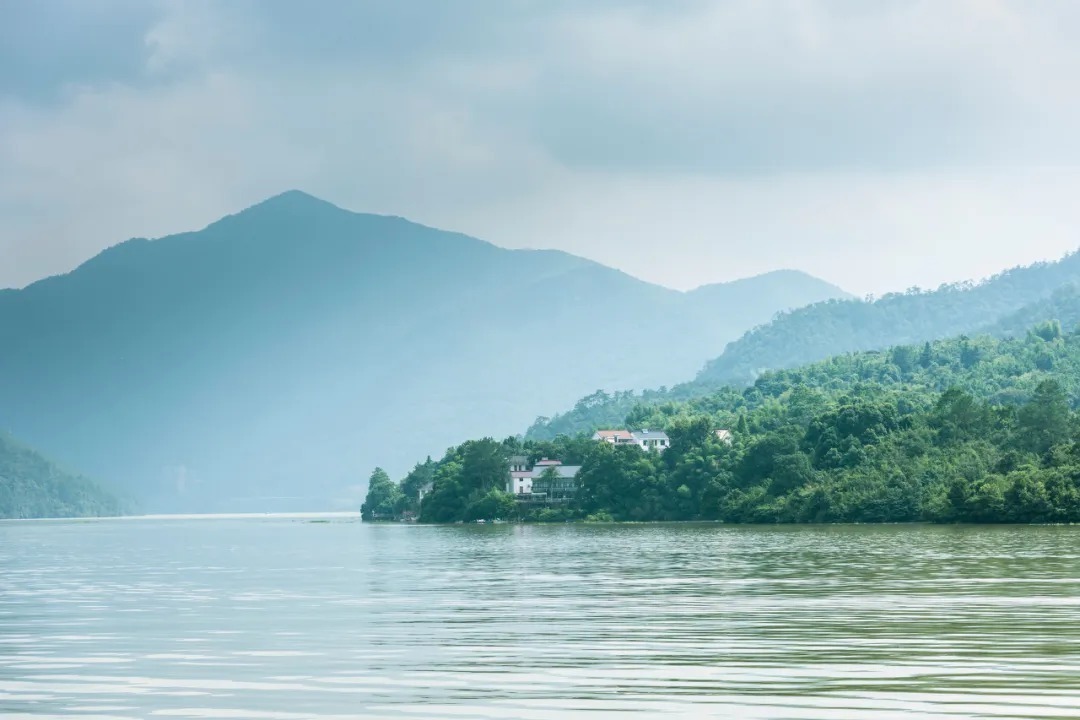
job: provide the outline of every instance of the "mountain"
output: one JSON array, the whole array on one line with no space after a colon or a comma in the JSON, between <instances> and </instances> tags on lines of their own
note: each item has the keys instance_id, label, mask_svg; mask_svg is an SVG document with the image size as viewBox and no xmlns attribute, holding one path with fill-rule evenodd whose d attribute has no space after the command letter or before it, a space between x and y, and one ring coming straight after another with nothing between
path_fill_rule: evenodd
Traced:
<instances>
[{"instance_id":1,"label":"mountain","mask_svg":"<svg viewBox=\"0 0 1080 720\"><path fill-rule=\"evenodd\" d=\"M872 302L860 300L833 300L793 310L750 332L728 346L719 357L709 362L699 376L699 380L710 383L748 382L765 370L793 367L842 353L886 348L891 346L937 339L978 331L1029 305L1047 299L1055 290L1080 281L1080 254L1072 254L1057 262L1013 269L977 284L968 283L944 286L935 291L891 294Z\"/></svg>"},{"instance_id":2,"label":"mountain","mask_svg":"<svg viewBox=\"0 0 1080 720\"><path fill-rule=\"evenodd\" d=\"M693 381L655 390L592 393L580 399L573 407L551 418L539 417L525 434L532 439L546 439L625 424L630 413L649 415L649 408L706 397L725 385L747 385L768 372L800 366L851 352L883 350L900 345L925 342L966 333L1001 338L1021 336L1040 323L1053 319L1069 332L1080 325L1080 255L1072 254L1057 262L1010 270L981 283L950 284L935 291L888 295L874 302L855 300L831 300L781 314L772 321L750 331L727 347L721 356L709 362Z\"/></svg>"},{"instance_id":3,"label":"mountain","mask_svg":"<svg viewBox=\"0 0 1080 720\"><path fill-rule=\"evenodd\" d=\"M739 334L790 307L844 295L840 290L805 275L786 273L682 293L646 283L605 266L560 252L507 250L464 235L428 228L399 218L353 213L294 190L191 233L120 243L70 273L0 294L0 424L67 464L115 482L152 510L271 510L358 506L364 480L376 462L398 474L417 456L438 452L468 436L514 433L545 408L557 408L596 388L659 386L687 376Z\"/></svg>"},{"instance_id":4,"label":"mountain","mask_svg":"<svg viewBox=\"0 0 1080 720\"><path fill-rule=\"evenodd\" d=\"M92 481L65 472L33 450L0 433L0 518L39 518L120 515L125 508L121 502Z\"/></svg>"},{"instance_id":5,"label":"mountain","mask_svg":"<svg viewBox=\"0 0 1080 720\"><path fill-rule=\"evenodd\" d=\"M786 269L773 271L756 276L725 283L706 285L689 292L690 299L704 310L727 309L744 306L755 315L761 315L758 306L762 297L769 298L769 303L777 307L794 309L807 305L807 298L814 297L825 299L849 299L850 295L831 284L800 271ZM762 323L771 320L770 316L763 318Z\"/></svg>"}]
</instances>

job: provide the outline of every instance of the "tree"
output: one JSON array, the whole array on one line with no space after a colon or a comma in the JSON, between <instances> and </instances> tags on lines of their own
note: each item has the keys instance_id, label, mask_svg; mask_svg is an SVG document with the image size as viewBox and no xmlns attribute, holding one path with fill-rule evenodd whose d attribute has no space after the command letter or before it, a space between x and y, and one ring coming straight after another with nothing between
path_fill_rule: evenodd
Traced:
<instances>
[{"instance_id":1,"label":"tree","mask_svg":"<svg viewBox=\"0 0 1080 720\"><path fill-rule=\"evenodd\" d=\"M433 482L437 465L429 455L424 463L418 463L401 482L400 486L403 497L404 509L415 511L418 507L420 490Z\"/></svg>"},{"instance_id":2,"label":"tree","mask_svg":"<svg viewBox=\"0 0 1080 720\"><path fill-rule=\"evenodd\" d=\"M1051 342L1060 338L1062 333L1061 324L1058 320L1048 320L1035 326L1031 332L1036 336L1047 342Z\"/></svg>"},{"instance_id":3,"label":"tree","mask_svg":"<svg viewBox=\"0 0 1080 720\"><path fill-rule=\"evenodd\" d=\"M504 489L509 478L508 455L502 445L490 438L467 442L464 447L461 470L461 477L464 487L471 493L485 494L492 489Z\"/></svg>"},{"instance_id":4,"label":"tree","mask_svg":"<svg viewBox=\"0 0 1080 720\"><path fill-rule=\"evenodd\" d=\"M919 357L919 365L925 369L929 369L933 363L933 354L930 342L926 342Z\"/></svg>"},{"instance_id":5,"label":"tree","mask_svg":"<svg viewBox=\"0 0 1080 720\"><path fill-rule=\"evenodd\" d=\"M915 353L912 347L904 345L905 346L894 346L890 352L891 362L904 374L910 373L915 366Z\"/></svg>"},{"instance_id":6,"label":"tree","mask_svg":"<svg viewBox=\"0 0 1080 720\"><path fill-rule=\"evenodd\" d=\"M1067 399L1060 384L1053 380L1045 380L1038 385L1030 402L1020 409L1017 415L1017 435L1022 447L1036 453L1045 453L1052 447L1068 440L1071 434L1071 417Z\"/></svg>"},{"instance_id":7,"label":"tree","mask_svg":"<svg viewBox=\"0 0 1080 720\"><path fill-rule=\"evenodd\" d=\"M465 510L463 519L468 522L479 520L510 519L518 516L517 504L513 495L498 489L492 489L484 495L470 504Z\"/></svg>"},{"instance_id":8,"label":"tree","mask_svg":"<svg viewBox=\"0 0 1080 720\"><path fill-rule=\"evenodd\" d=\"M990 420L989 409L969 394L958 388L954 387L946 391L939 399L930 418L931 425L938 430L940 438L946 442L967 440L989 430Z\"/></svg>"},{"instance_id":9,"label":"tree","mask_svg":"<svg viewBox=\"0 0 1080 720\"><path fill-rule=\"evenodd\" d=\"M971 343L967 337L962 336L960 340L960 359L961 365L965 368L972 368L979 362L982 356L979 348Z\"/></svg>"},{"instance_id":10,"label":"tree","mask_svg":"<svg viewBox=\"0 0 1080 720\"><path fill-rule=\"evenodd\" d=\"M402 496L401 490L381 467L376 467L369 479L367 496L361 508L362 519L366 521L394 519Z\"/></svg>"}]
</instances>

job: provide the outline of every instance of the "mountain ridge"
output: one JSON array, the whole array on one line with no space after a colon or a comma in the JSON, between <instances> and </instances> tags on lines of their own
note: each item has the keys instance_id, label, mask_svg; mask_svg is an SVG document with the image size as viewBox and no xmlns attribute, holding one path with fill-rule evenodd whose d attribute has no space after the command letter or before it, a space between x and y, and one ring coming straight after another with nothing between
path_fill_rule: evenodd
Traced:
<instances>
[{"instance_id":1,"label":"mountain ridge","mask_svg":"<svg viewBox=\"0 0 1080 720\"><path fill-rule=\"evenodd\" d=\"M894 346L933 341L964 334L1006 337L1025 334L1031 326L1046 320L1058 320L1067 330L1080 324L1080 255L1071 252L1056 262L1039 262L1001 272L985 280L946 284L935 290L891 294L874 301L831 299L779 314L770 321L750 330L705 365L693 379L679 383L668 389L599 393L583 396L574 406L551 417L538 417L527 430L527 437L541 439L587 431L603 425L621 424L636 406L650 407L706 396L722 387L747 385L764 376L855 352L884 351Z\"/></svg>"},{"instance_id":2,"label":"mountain ridge","mask_svg":"<svg viewBox=\"0 0 1080 720\"><path fill-rule=\"evenodd\" d=\"M745 284L723 305L644 281L590 260L557 251L505 249L470 236L433 229L396 217L354 213L298 191L284 193L194 231L121 243L67 273L0 296L0 421L47 454L96 477L115 480L152 510L325 509L328 503L350 506L378 453L392 469L472 434L510 434L526 424L539 408L559 406L593 388L663 384L687 375L741 332L791 305L787 295L779 302ZM828 285L808 282L801 299L808 303L843 291ZM291 497L283 508L266 500L270 497Z\"/></svg>"}]
</instances>

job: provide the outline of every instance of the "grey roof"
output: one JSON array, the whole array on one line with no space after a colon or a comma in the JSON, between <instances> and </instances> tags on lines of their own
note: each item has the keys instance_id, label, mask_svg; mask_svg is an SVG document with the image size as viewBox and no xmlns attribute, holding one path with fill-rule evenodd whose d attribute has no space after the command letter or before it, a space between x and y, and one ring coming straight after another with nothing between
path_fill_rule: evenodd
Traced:
<instances>
[{"instance_id":1,"label":"grey roof","mask_svg":"<svg viewBox=\"0 0 1080 720\"><path fill-rule=\"evenodd\" d=\"M662 431L655 431L643 430L633 432L634 438L639 441L644 440L668 440L668 437L666 433Z\"/></svg>"},{"instance_id":2,"label":"grey roof","mask_svg":"<svg viewBox=\"0 0 1080 720\"><path fill-rule=\"evenodd\" d=\"M528 456L517 455L509 457L509 464L514 465L525 465L528 461Z\"/></svg>"}]
</instances>

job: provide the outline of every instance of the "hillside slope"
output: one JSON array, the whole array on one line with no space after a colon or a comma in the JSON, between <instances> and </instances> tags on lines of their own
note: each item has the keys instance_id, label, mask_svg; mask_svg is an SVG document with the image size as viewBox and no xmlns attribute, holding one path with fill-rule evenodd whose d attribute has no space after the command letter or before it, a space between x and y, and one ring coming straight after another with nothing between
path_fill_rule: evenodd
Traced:
<instances>
[{"instance_id":1,"label":"hillside slope","mask_svg":"<svg viewBox=\"0 0 1080 720\"><path fill-rule=\"evenodd\" d=\"M765 370L793 367L842 353L886 348L895 345L938 339L976 331L1049 296L1057 289L1080 281L1080 254L1073 254L1059 261L1010 270L981 283L945 286L935 291L892 294L873 302L858 300L834 300L790 311L770 322L749 332L728 346L720 356L709 362L699 375L699 380L714 383L747 383Z\"/></svg>"},{"instance_id":2,"label":"hillside slope","mask_svg":"<svg viewBox=\"0 0 1080 720\"><path fill-rule=\"evenodd\" d=\"M113 516L121 514L125 508L121 502L92 481L65 472L33 450L0 433L0 518L10 519L100 516Z\"/></svg>"},{"instance_id":3,"label":"hillside slope","mask_svg":"<svg viewBox=\"0 0 1080 720\"><path fill-rule=\"evenodd\" d=\"M670 387L636 392L596 392L580 399L573 407L553 417L538 417L526 433L532 439L550 439L560 434L571 435L601 427L625 424L628 415L639 406L652 407L707 397L725 385L745 385L772 372L819 361L823 352L835 362L855 345L862 351L884 350L897 345L936 340L944 327L960 328L954 333L1001 338L1023 336L1038 323L1055 320L1068 332L1080 325L1080 269L1076 254L1059 261L1010 271L979 285L952 285L930 293L912 293L886 297L874 303L859 301L831 301L786 313L729 345L724 354L709 363L695 380ZM1015 303L1027 297L1035 299L1018 307ZM889 342L889 338L903 336L903 341ZM824 352L829 345L836 348L834 352Z\"/></svg>"}]
</instances>

